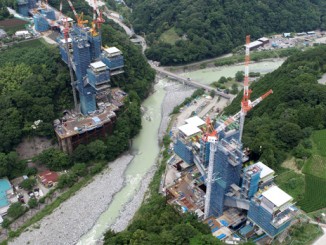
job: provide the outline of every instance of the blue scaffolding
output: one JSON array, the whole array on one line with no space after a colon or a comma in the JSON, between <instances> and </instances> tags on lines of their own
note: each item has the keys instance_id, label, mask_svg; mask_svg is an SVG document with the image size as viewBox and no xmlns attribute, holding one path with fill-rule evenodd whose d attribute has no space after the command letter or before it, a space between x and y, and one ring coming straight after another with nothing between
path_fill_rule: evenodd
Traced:
<instances>
[{"instance_id":1,"label":"blue scaffolding","mask_svg":"<svg viewBox=\"0 0 326 245\"><path fill-rule=\"evenodd\" d=\"M191 147L182 142L179 138L174 146L174 151L180 158L186 162L186 163L191 164L193 163L193 153Z\"/></svg>"},{"instance_id":2,"label":"blue scaffolding","mask_svg":"<svg viewBox=\"0 0 326 245\"><path fill-rule=\"evenodd\" d=\"M224 202L225 198L225 194L230 190L230 186L233 184L239 185L240 181L240 177L242 166L242 145L234 139L229 140L223 139L217 143L217 148L215 152L214 158L213 173L213 181L211 184L211 193L209 206L208 217L212 215L217 216L217 217L222 215L225 208Z\"/></svg>"},{"instance_id":3,"label":"blue scaffolding","mask_svg":"<svg viewBox=\"0 0 326 245\"><path fill-rule=\"evenodd\" d=\"M35 30L39 32L43 32L48 30L50 26L49 25L47 21L43 15L39 14L35 14L33 18L34 20Z\"/></svg>"},{"instance_id":4,"label":"blue scaffolding","mask_svg":"<svg viewBox=\"0 0 326 245\"><path fill-rule=\"evenodd\" d=\"M55 14L54 10L50 9L41 9L41 13L47 18L51 20L56 20Z\"/></svg>"},{"instance_id":5,"label":"blue scaffolding","mask_svg":"<svg viewBox=\"0 0 326 245\"><path fill-rule=\"evenodd\" d=\"M18 0L17 3L18 9L18 13L23 16L27 17L28 15L29 8L28 7L28 2L25 0Z\"/></svg>"},{"instance_id":6,"label":"blue scaffolding","mask_svg":"<svg viewBox=\"0 0 326 245\"><path fill-rule=\"evenodd\" d=\"M28 9L32 9L36 8L36 0L28 0Z\"/></svg>"}]
</instances>

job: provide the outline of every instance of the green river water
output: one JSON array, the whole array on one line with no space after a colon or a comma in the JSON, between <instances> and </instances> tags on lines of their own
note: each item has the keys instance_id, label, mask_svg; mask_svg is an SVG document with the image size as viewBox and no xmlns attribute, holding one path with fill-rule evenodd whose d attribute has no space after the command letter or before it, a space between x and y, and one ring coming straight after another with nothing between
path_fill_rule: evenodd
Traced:
<instances>
[{"instance_id":1,"label":"green river water","mask_svg":"<svg viewBox=\"0 0 326 245\"><path fill-rule=\"evenodd\" d=\"M159 154L158 135L158 131L161 119L161 105L165 96L164 83L161 81L154 86L156 91L143 102L143 107L148 108L142 118L142 129L140 133L133 141L133 147L132 151L136 154L134 158L128 167L125 173L126 179L126 185L114 196L113 200L106 211L103 213L97 221L95 226L86 234L82 237L79 243L84 245L94 244L103 234L107 230L108 226L112 225L117 218L124 205L133 197L140 185L142 178L150 169L154 165ZM150 116L151 120L147 120Z\"/></svg>"},{"instance_id":2,"label":"green river water","mask_svg":"<svg viewBox=\"0 0 326 245\"><path fill-rule=\"evenodd\" d=\"M212 68L202 69L196 71L184 73L182 75L208 85L215 81L219 80L219 78L223 76L228 77L235 77L236 72L239 71L243 71L244 69L244 65L242 64L234 64L236 65L226 66L216 67ZM279 67L280 66L281 66L284 61L284 59L278 59L276 60L271 60L250 64L250 68L249 66L251 72L260 72L261 74L265 74L273 71Z\"/></svg>"}]
</instances>

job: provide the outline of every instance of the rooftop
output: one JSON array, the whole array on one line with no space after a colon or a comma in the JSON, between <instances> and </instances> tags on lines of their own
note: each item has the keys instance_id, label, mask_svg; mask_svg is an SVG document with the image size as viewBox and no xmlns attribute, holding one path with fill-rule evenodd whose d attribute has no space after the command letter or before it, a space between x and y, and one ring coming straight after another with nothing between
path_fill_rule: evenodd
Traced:
<instances>
[{"instance_id":1,"label":"rooftop","mask_svg":"<svg viewBox=\"0 0 326 245\"><path fill-rule=\"evenodd\" d=\"M276 172L261 162L258 162L254 164L259 167L261 170L262 168L261 174L260 172L260 177L261 179L265 178L265 177L275 173Z\"/></svg>"},{"instance_id":2,"label":"rooftop","mask_svg":"<svg viewBox=\"0 0 326 245\"><path fill-rule=\"evenodd\" d=\"M105 48L104 51L109 55L120 55L121 53L121 52L118 48L114 47L109 47L111 48Z\"/></svg>"},{"instance_id":3,"label":"rooftop","mask_svg":"<svg viewBox=\"0 0 326 245\"><path fill-rule=\"evenodd\" d=\"M197 127L191 124L187 124L180 126L178 129L182 132L188 137L198 133L202 131Z\"/></svg>"},{"instance_id":4,"label":"rooftop","mask_svg":"<svg viewBox=\"0 0 326 245\"><path fill-rule=\"evenodd\" d=\"M193 116L195 117L188 118L186 121L185 119L186 123L193 125L197 127L201 126L205 124L205 121L204 121L200 118L197 116Z\"/></svg>"},{"instance_id":5,"label":"rooftop","mask_svg":"<svg viewBox=\"0 0 326 245\"><path fill-rule=\"evenodd\" d=\"M259 38L258 41L263 41L261 42L268 41L269 41L269 39L265 37L261 37L263 38Z\"/></svg>"},{"instance_id":6,"label":"rooftop","mask_svg":"<svg viewBox=\"0 0 326 245\"><path fill-rule=\"evenodd\" d=\"M262 42L257 40L255 41L254 41L250 43L247 45L244 46L249 46L247 47L252 48L262 45Z\"/></svg>"},{"instance_id":7,"label":"rooftop","mask_svg":"<svg viewBox=\"0 0 326 245\"><path fill-rule=\"evenodd\" d=\"M272 186L266 191L262 193L263 196L273 203L276 207L280 207L288 202L293 200L293 198L285 192L278 187L276 186Z\"/></svg>"},{"instance_id":8,"label":"rooftop","mask_svg":"<svg viewBox=\"0 0 326 245\"><path fill-rule=\"evenodd\" d=\"M57 134L60 138L65 138L91 130L98 126L110 121L115 115L114 111L118 110L118 107L110 103L106 103L105 108L101 109L97 112L90 116L86 116L71 114L66 115L61 123L55 126L55 130ZM96 116L99 120L95 121L92 119Z\"/></svg>"},{"instance_id":9,"label":"rooftop","mask_svg":"<svg viewBox=\"0 0 326 245\"><path fill-rule=\"evenodd\" d=\"M96 61L98 62L94 62L90 64L91 68L94 69L99 69L104 68L107 66L101 61Z\"/></svg>"},{"instance_id":10,"label":"rooftop","mask_svg":"<svg viewBox=\"0 0 326 245\"><path fill-rule=\"evenodd\" d=\"M43 184L47 184L51 182L53 183L58 181L59 175L55 172L49 171L51 170L47 170L39 174L39 178L40 178Z\"/></svg>"}]
</instances>

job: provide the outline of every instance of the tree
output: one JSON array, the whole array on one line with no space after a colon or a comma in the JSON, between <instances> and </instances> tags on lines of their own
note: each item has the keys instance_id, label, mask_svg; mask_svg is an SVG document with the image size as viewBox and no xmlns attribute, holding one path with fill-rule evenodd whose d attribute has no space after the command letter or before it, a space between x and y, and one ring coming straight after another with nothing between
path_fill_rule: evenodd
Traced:
<instances>
[{"instance_id":1,"label":"tree","mask_svg":"<svg viewBox=\"0 0 326 245\"><path fill-rule=\"evenodd\" d=\"M60 176L58 181L58 185L57 185L59 189L63 189L64 188L73 186L78 179L77 175L74 173L70 173L68 174L64 174Z\"/></svg>"},{"instance_id":2,"label":"tree","mask_svg":"<svg viewBox=\"0 0 326 245\"><path fill-rule=\"evenodd\" d=\"M8 210L7 212L8 216L14 219L16 219L25 213L26 209L20 202L15 202L17 203L14 203L10 205Z\"/></svg>"},{"instance_id":3,"label":"tree","mask_svg":"<svg viewBox=\"0 0 326 245\"><path fill-rule=\"evenodd\" d=\"M223 84L228 82L228 79L226 77L222 76L218 81L218 83L222 83Z\"/></svg>"},{"instance_id":4,"label":"tree","mask_svg":"<svg viewBox=\"0 0 326 245\"><path fill-rule=\"evenodd\" d=\"M72 172L78 176L82 176L80 177L86 176L88 172L86 166L86 164L82 163L76 163L71 169Z\"/></svg>"},{"instance_id":5,"label":"tree","mask_svg":"<svg viewBox=\"0 0 326 245\"><path fill-rule=\"evenodd\" d=\"M206 235L200 234L190 239L190 245L217 245L224 244L219 240L215 238L215 237L210 234Z\"/></svg>"},{"instance_id":6,"label":"tree","mask_svg":"<svg viewBox=\"0 0 326 245\"><path fill-rule=\"evenodd\" d=\"M71 163L69 158L67 154L57 149L53 148L48 148L50 149L45 150L40 154L37 156L37 160L40 164L44 164L50 169L55 171L59 171L65 169L67 169L70 165Z\"/></svg>"},{"instance_id":7,"label":"tree","mask_svg":"<svg viewBox=\"0 0 326 245\"><path fill-rule=\"evenodd\" d=\"M4 218L2 224L1 224L3 228L9 228L9 227L11 223L9 220L10 219Z\"/></svg>"},{"instance_id":8,"label":"tree","mask_svg":"<svg viewBox=\"0 0 326 245\"><path fill-rule=\"evenodd\" d=\"M33 189L33 188L36 184L36 180L31 178L30 178L23 180L20 185L22 188L28 191Z\"/></svg>"},{"instance_id":9,"label":"tree","mask_svg":"<svg viewBox=\"0 0 326 245\"><path fill-rule=\"evenodd\" d=\"M87 149L90 154L91 154L92 158L97 160L101 160L105 159L105 153L107 149L106 145L105 144L102 140L96 140L87 145Z\"/></svg>"},{"instance_id":10,"label":"tree","mask_svg":"<svg viewBox=\"0 0 326 245\"><path fill-rule=\"evenodd\" d=\"M37 207L38 203L36 199L34 198L30 198L30 201L29 199L28 204L29 208L32 208L30 209Z\"/></svg>"},{"instance_id":11,"label":"tree","mask_svg":"<svg viewBox=\"0 0 326 245\"><path fill-rule=\"evenodd\" d=\"M72 157L75 163L76 162L84 162L86 163L91 160L91 155L88 149L88 147L82 144L81 144L77 146L77 147L73 152Z\"/></svg>"},{"instance_id":12,"label":"tree","mask_svg":"<svg viewBox=\"0 0 326 245\"><path fill-rule=\"evenodd\" d=\"M298 143L302 136L301 128L296 124L288 122L286 122L279 128L278 133L278 137L284 142L291 148L295 147Z\"/></svg>"},{"instance_id":13,"label":"tree","mask_svg":"<svg viewBox=\"0 0 326 245\"><path fill-rule=\"evenodd\" d=\"M238 85L237 84L233 84L232 87L231 92L229 93L233 94L237 94L239 92L238 87Z\"/></svg>"},{"instance_id":14,"label":"tree","mask_svg":"<svg viewBox=\"0 0 326 245\"><path fill-rule=\"evenodd\" d=\"M237 82L242 82L244 79L244 73L241 71L237 71L235 75L235 78Z\"/></svg>"}]
</instances>

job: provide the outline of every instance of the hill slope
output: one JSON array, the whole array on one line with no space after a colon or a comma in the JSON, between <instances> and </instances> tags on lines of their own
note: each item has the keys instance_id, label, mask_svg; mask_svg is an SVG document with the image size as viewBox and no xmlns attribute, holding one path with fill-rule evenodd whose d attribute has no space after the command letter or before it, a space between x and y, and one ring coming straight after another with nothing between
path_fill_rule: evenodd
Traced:
<instances>
[{"instance_id":1,"label":"hill slope","mask_svg":"<svg viewBox=\"0 0 326 245\"><path fill-rule=\"evenodd\" d=\"M297 157L302 158L309 156L309 150L311 143L308 139L313 130L322 129L326 127L326 86L318 84L317 80L322 74L326 72L326 46L320 46L292 56L279 68L258 81L252 84L252 100L269 89L273 89L274 93L248 114L245 125L243 138L244 144L252 149L254 154L273 168L277 168L281 162L285 159L285 155L291 152ZM239 95L225 111L227 113L232 114L240 109L240 102L242 95Z\"/></svg>"},{"instance_id":2,"label":"hill slope","mask_svg":"<svg viewBox=\"0 0 326 245\"><path fill-rule=\"evenodd\" d=\"M268 33L279 32L295 32L312 30L318 28L326 28L326 2L322 0L281 1L269 0L256 1L252 0L181 0L177 1L165 0L126 0L126 3L133 8L131 19L134 28L138 33L145 32L148 41L151 47L147 52L148 59L160 60L162 64L179 64L216 56L230 51L231 49L244 43L245 36L250 33L253 38L258 38ZM177 34L179 38L175 37Z\"/></svg>"}]
</instances>

